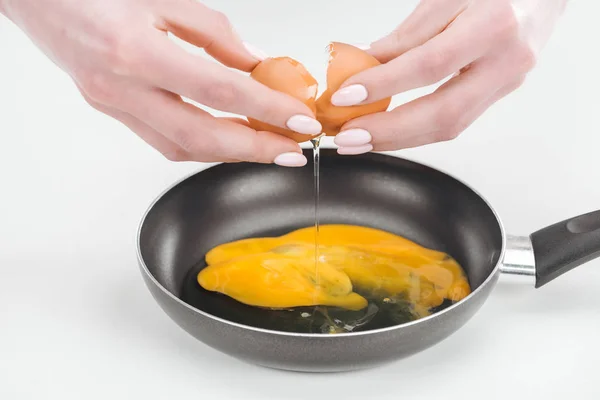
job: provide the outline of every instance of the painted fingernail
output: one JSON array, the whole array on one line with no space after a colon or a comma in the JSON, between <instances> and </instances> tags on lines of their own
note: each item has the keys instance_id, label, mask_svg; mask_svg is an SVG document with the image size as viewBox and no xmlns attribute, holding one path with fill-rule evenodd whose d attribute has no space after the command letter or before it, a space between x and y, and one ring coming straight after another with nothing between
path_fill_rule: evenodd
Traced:
<instances>
[{"instance_id":1,"label":"painted fingernail","mask_svg":"<svg viewBox=\"0 0 600 400\"><path fill-rule=\"evenodd\" d=\"M306 157L302 154L294 152L289 152L287 153L283 153L279 155L275 158L274 163L281 166L290 167L301 167L306 165L307 161Z\"/></svg>"},{"instance_id":2,"label":"painted fingernail","mask_svg":"<svg viewBox=\"0 0 600 400\"><path fill-rule=\"evenodd\" d=\"M353 147L358 146L365 145L371 142L372 138L371 134L366 130L356 128L358 129L349 129L341 132L335 136L334 141L335 144L341 147Z\"/></svg>"},{"instance_id":3,"label":"painted fingernail","mask_svg":"<svg viewBox=\"0 0 600 400\"><path fill-rule=\"evenodd\" d=\"M360 103L368 97L368 93L366 88L362 85L358 84L354 84L343 88L334 93L331 98L331 103L335 106L352 106Z\"/></svg>"},{"instance_id":4,"label":"painted fingernail","mask_svg":"<svg viewBox=\"0 0 600 400\"><path fill-rule=\"evenodd\" d=\"M338 154L343 155L356 155L366 153L372 150L373 150L373 146L370 144L366 144L368 145L359 146L345 147L341 147L337 150Z\"/></svg>"},{"instance_id":5,"label":"painted fingernail","mask_svg":"<svg viewBox=\"0 0 600 400\"><path fill-rule=\"evenodd\" d=\"M255 58L259 60L259 61L263 61L265 59L269 57L266 53L252 45L246 42L242 42L248 52Z\"/></svg>"},{"instance_id":6,"label":"painted fingernail","mask_svg":"<svg viewBox=\"0 0 600 400\"><path fill-rule=\"evenodd\" d=\"M316 135L322 133L322 126L317 120L307 116L303 115L295 115L288 120L286 124L288 128L296 132L303 134L312 135Z\"/></svg>"}]
</instances>

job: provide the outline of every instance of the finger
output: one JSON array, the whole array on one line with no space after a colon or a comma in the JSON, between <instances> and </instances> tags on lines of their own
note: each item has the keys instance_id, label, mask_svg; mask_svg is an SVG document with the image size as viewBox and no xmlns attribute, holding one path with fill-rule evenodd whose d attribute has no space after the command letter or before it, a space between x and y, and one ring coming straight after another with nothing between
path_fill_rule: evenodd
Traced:
<instances>
[{"instance_id":1,"label":"finger","mask_svg":"<svg viewBox=\"0 0 600 400\"><path fill-rule=\"evenodd\" d=\"M248 121L241 118L233 117L218 117L218 119L221 119L239 124L244 126L249 127L250 125Z\"/></svg>"},{"instance_id":2,"label":"finger","mask_svg":"<svg viewBox=\"0 0 600 400\"><path fill-rule=\"evenodd\" d=\"M504 2L478 2L459 15L450 27L421 46L412 49L389 62L366 70L348 79L337 93L332 96L333 105L345 106L369 103L413 89L434 84L451 75L485 55L493 48L498 49L500 41L505 42L507 37L517 36L516 19L512 8ZM363 95L358 98L358 92Z\"/></svg>"},{"instance_id":3,"label":"finger","mask_svg":"<svg viewBox=\"0 0 600 400\"><path fill-rule=\"evenodd\" d=\"M137 93L133 92L126 95L133 98L126 103L131 105L130 113L149 124L155 130L161 132L168 138L192 156L194 160L201 161L220 159L266 163L271 163L279 161L282 155L287 164L306 164L306 158L302 155L300 146L294 141L283 136L270 132L258 132L244 125L221 118L216 118L205 111L183 101L180 97L161 90L151 89L146 89Z\"/></svg>"},{"instance_id":4,"label":"finger","mask_svg":"<svg viewBox=\"0 0 600 400\"><path fill-rule=\"evenodd\" d=\"M510 83L496 92L492 97L477 107L473 108L468 114L463 125L457 127L452 135L457 135L461 133L465 130L494 104L520 87L523 83L524 77L520 77ZM400 149L412 148L434 143L439 141L439 137L434 134L427 134L409 137L402 141L400 147L398 142L394 141L386 143L379 143L374 147L374 151L388 151Z\"/></svg>"},{"instance_id":5,"label":"finger","mask_svg":"<svg viewBox=\"0 0 600 400\"><path fill-rule=\"evenodd\" d=\"M210 55L226 66L249 72L266 56L252 47L247 48L235 32L228 18L222 13L208 7L197 1L184 0L171 2L160 2L162 8L159 11L164 19L165 28L181 39L192 44L202 48Z\"/></svg>"},{"instance_id":6,"label":"finger","mask_svg":"<svg viewBox=\"0 0 600 400\"><path fill-rule=\"evenodd\" d=\"M421 1L412 13L395 29L390 33L382 38L372 43L370 47L367 51L381 62L386 63L413 48L421 45L444 30L465 8L468 3L468 0L444 0L442 1Z\"/></svg>"},{"instance_id":7,"label":"finger","mask_svg":"<svg viewBox=\"0 0 600 400\"><path fill-rule=\"evenodd\" d=\"M412 143L428 143L453 139L470 119L469 112L479 107L489 99L502 87L513 78L512 70L506 68L507 60L492 58L486 58L476 63L441 86L433 93L404 104L389 112L374 114L355 119L344 126L342 130L360 128L370 132L372 138L371 142L376 150L388 149L393 148L398 149Z\"/></svg>"},{"instance_id":8,"label":"finger","mask_svg":"<svg viewBox=\"0 0 600 400\"><path fill-rule=\"evenodd\" d=\"M84 92L80 90L85 100L89 104L95 109L119 121L132 131L146 143L161 153L166 158L172 161L186 161L191 159L190 155L186 153L183 149L143 122L129 114L96 102L87 96Z\"/></svg>"},{"instance_id":9,"label":"finger","mask_svg":"<svg viewBox=\"0 0 600 400\"><path fill-rule=\"evenodd\" d=\"M234 162L239 161L220 157L206 158L203 160L196 159L193 155L185 151L179 146L151 127L130 114L105 105L96 101L89 97L81 87L77 85L86 102L95 109L115 119L120 122L132 131L146 143L158 151L168 160L177 162L184 161L221 162Z\"/></svg>"},{"instance_id":10,"label":"finger","mask_svg":"<svg viewBox=\"0 0 600 400\"><path fill-rule=\"evenodd\" d=\"M139 72L143 80L148 83L193 100L210 108L246 116L283 128L287 128L302 134L313 135L321 133L322 127L308 106L293 97L278 91L273 90L249 77L228 69L214 62L194 56L173 43L165 35L156 34L153 40L147 42L152 44L152 48L140 51L140 63Z\"/></svg>"}]
</instances>

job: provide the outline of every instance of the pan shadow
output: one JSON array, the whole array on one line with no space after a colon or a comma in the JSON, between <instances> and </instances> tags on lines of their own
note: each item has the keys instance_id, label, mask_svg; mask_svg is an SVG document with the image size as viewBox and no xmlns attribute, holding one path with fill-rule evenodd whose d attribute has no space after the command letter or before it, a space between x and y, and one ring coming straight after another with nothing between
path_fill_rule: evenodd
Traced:
<instances>
[{"instance_id":1,"label":"pan shadow","mask_svg":"<svg viewBox=\"0 0 600 400\"><path fill-rule=\"evenodd\" d=\"M379 367L351 372L319 374L291 372L265 368L237 360L201 343L177 326L155 302L137 273L116 277L104 293L111 311L98 317L99 329L111 330L111 335L118 335L142 351L152 353L150 369L168 369L170 374L182 373L181 384L202 390L209 386L234 398L250 398L299 400L308 398L308 393L350 399L357 398L357 393L383 394L398 393L400 384L403 392L417 393L423 390L423 376L444 376L451 370L467 370L466 366L480 364L482 355L488 353L490 347L495 346L502 332L511 329L505 325L515 323L518 315L534 318L550 316L557 319L576 310L587 312L600 308L600 299L592 294L597 290L597 280L591 279L585 272L572 274L536 290L527 280L513 282L503 277L496 286L489 300L464 327L437 345L410 357ZM275 379L279 388L295 388L284 393L271 393L267 388L272 387ZM357 389L350 381L359 385L372 385L372 389ZM236 377L236 384L232 385L232 377ZM193 381L189 376L198 376Z\"/></svg>"},{"instance_id":2,"label":"pan shadow","mask_svg":"<svg viewBox=\"0 0 600 400\"><path fill-rule=\"evenodd\" d=\"M210 375L210 379L227 381L232 370L244 374L254 371L257 380L246 385L244 390L255 390L260 394L270 379L291 376L295 379L310 379L311 384L325 387L331 385L330 379L344 379L348 376L363 376L373 369L384 375L401 373L408 378L412 374L422 373L433 368L440 371L453 366L463 357L467 359L477 356L479 344L470 342L471 335L484 336L477 324L468 323L461 331L455 333L439 344L407 358L385 365L363 370L335 373L312 373L285 371L258 366L232 357L214 349L197 340L182 329L164 313L154 300L141 280L134 282L120 279L115 281L110 287L105 295L110 304L111 313L102 315L107 320L100 320L101 329L114 330L111 333L135 342L136 347L147 348L149 352L157 353L157 358L181 358L188 368L196 369L205 376ZM222 371L228 371L227 376L222 375Z\"/></svg>"},{"instance_id":3,"label":"pan shadow","mask_svg":"<svg viewBox=\"0 0 600 400\"><path fill-rule=\"evenodd\" d=\"M116 277L111 285L106 287L105 294L110 312L98 316L98 329L108 330L111 335L117 335L141 349L154 355L157 365L150 368L164 368L162 360L171 360L164 365L175 365L179 369L184 369L190 374L199 374L203 383L209 382L211 386L227 385L229 391L241 397L260 397L274 379L289 381L289 385L296 387L310 384L313 393L335 393L336 397L352 398L355 389L347 387L349 378L377 378L378 391L394 390L400 380L403 385L411 385L425 374L442 375L460 366L480 362L480 357L489 346L493 346L499 334L520 315L533 319L550 316L557 319L574 312L596 312L600 307L600 297L592 295L598 290L597 279L590 279L588 274L582 269L536 290L530 282L525 280L512 282L504 277L497 284L488 301L464 327L440 343L410 357L385 365L365 370L323 374L291 372L266 368L235 359L203 344L177 326L155 302L136 272L135 278L131 275ZM306 399L306 392L286 392L286 399ZM245 376L243 384L236 388L230 385L231 376Z\"/></svg>"},{"instance_id":4,"label":"pan shadow","mask_svg":"<svg viewBox=\"0 0 600 400\"><path fill-rule=\"evenodd\" d=\"M533 279L523 279L518 277L502 276L490 297L489 301L495 302L501 302L506 311L520 314L539 315L555 315L558 319L562 315L566 315L576 312L585 312L596 313L600 307L600 296L596 295L599 288L600 273L596 272L600 266L600 262L594 261L562 276L540 288L535 289Z\"/></svg>"},{"instance_id":5,"label":"pan shadow","mask_svg":"<svg viewBox=\"0 0 600 400\"><path fill-rule=\"evenodd\" d=\"M99 329L112 331L112 335L135 342L135 346L156 354L158 359L165 358L180 358L188 365L190 359L200 368L213 367L217 370L224 368L231 368L230 357L223 354L198 341L181 328L165 314L147 289L138 272L137 281L125 280L120 277L116 277L115 281L106 292L106 297L111 313L99 316ZM103 316L107 320L100 320ZM203 373L207 372L203 369Z\"/></svg>"}]
</instances>

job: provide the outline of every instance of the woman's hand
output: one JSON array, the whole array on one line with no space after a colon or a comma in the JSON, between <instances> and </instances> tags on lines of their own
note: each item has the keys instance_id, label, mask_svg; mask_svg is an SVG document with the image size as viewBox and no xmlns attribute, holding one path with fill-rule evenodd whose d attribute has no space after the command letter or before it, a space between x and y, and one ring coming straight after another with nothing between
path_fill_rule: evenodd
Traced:
<instances>
[{"instance_id":1,"label":"woman's hand","mask_svg":"<svg viewBox=\"0 0 600 400\"><path fill-rule=\"evenodd\" d=\"M402 105L390 111L361 117L347 123L335 139L341 154L359 154L373 150L382 151L413 147L455 138L494 103L519 87L535 64L538 54L548 39L556 21L564 9L567 0L422 0L412 14L389 35L373 43L368 51L384 64L367 70L348 79L332 98L333 105L346 106L369 103L413 89L437 83L450 76L455 75L432 93Z\"/></svg>"},{"instance_id":2,"label":"woman's hand","mask_svg":"<svg viewBox=\"0 0 600 400\"><path fill-rule=\"evenodd\" d=\"M308 107L292 97L270 89L233 69L249 72L262 59L261 53L241 41L224 15L193 0L0 0L2 11L32 39L35 44L73 79L88 103L98 110L119 120L169 159L177 161L229 162L248 161L294 166L304 165L306 160L296 142L271 132L256 132L241 120L215 117L182 99L184 97L214 109L252 117L279 127L286 127L300 133L313 135L321 132L321 127ZM167 36L167 32L203 49L219 63L195 56L184 50Z\"/></svg>"}]
</instances>

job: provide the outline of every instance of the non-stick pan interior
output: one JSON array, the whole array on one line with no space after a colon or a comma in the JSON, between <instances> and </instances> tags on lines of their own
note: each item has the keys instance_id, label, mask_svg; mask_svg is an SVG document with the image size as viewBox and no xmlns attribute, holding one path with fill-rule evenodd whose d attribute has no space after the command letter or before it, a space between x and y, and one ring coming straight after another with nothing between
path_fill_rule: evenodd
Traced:
<instances>
[{"instance_id":1,"label":"non-stick pan interior","mask_svg":"<svg viewBox=\"0 0 600 400\"><path fill-rule=\"evenodd\" d=\"M285 168L274 165L241 163L237 164L221 164L198 173L181 182L166 193L153 205L142 224L139 243L142 259L149 271L160 284L173 294L194 307L222 318L252 325L255 318L261 318L260 311L240 304L222 295L213 295L201 289L194 279L195 275L204 265L205 253L218 244L242 238L279 235L294 229L314 224L314 185L312 164L302 168ZM462 183L434 169L404 159L376 154L356 156L341 156L331 149L321 149L321 185L319 214L321 223L344 223L374 227L401 235L424 246L446 252L456 259L466 270L472 289L476 289L492 273L500 255L503 237L500 225L494 213L482 198ZM306 149L305 153L310 160L313 152Z\"/></svg>"}]
</instances>

